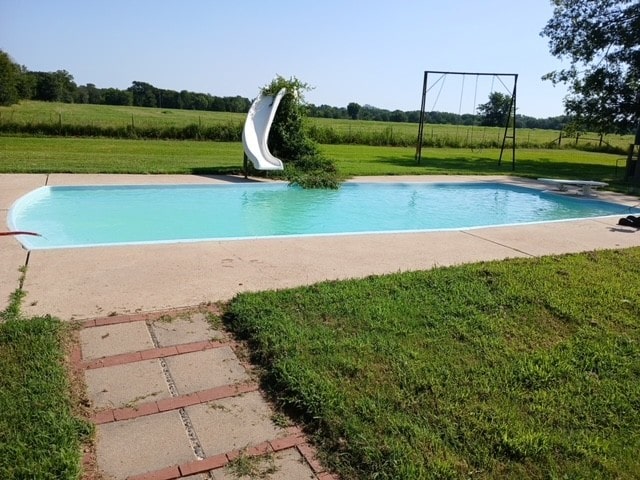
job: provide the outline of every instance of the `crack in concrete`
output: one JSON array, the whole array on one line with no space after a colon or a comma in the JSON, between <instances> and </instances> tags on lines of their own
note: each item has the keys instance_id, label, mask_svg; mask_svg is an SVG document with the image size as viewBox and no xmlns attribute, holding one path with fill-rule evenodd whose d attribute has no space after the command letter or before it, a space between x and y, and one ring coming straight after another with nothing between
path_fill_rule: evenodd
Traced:
<instances>
[{"instance_id":1,"label":"crack in concrete","mask_svg":"<svg viewBox=\"0 0 640 480\"><path fill-rule=\"evenodd\" d=\"M486 238L480 235L475 234L470 231L461 230L460 232L470 236L508 249L525 255L529 257L535 257L536 255L527 252L514 247Z\"/></svg>"}]
</instances>

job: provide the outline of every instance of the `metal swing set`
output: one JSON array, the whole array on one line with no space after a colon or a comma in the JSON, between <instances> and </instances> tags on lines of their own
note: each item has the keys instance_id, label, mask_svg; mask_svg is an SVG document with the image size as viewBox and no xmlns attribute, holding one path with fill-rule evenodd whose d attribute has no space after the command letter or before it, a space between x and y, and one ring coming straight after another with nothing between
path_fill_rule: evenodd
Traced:
<instances>
[{"instance_id":1,"label":"metal swing set","mask_svg":"<svg viewBox=\"0 0 640 480\"><path fill-rule=\"evenodd\" d=\"M433 105L431 109L433 111L442 91L447 75L462 75L462 86L459 99L458 116L459 118L462 108L462 103L464 92L465 80L467 76L475 76L475 86L473 99L474 105L474 112L477 108L477 99L478 79L482 76L492 76L491 92L493 92L494 82L496 78L510 94L511 99L506 119L498 163L501 166L507 139L511 139L512 157L512 170L515 170L515 162L516 156L515 152L516 140L515 111L516 113L516 94L518 74L508 73L455 72L453 71L440 71L426 70L424 74L421 103L420 115L417 144L415 157L418 164L422 163L422 151L424 140L424 128L427 118L426 104L427 99L427 95L431 89L440 83L440 87ZM513 78L513 87L511 93L500 77L509 77ZM430 74L441 76L429 87L428 83ZM474 121L471 125L471 140L473 140L473 135Z\"/></svg>"}]
</instances>

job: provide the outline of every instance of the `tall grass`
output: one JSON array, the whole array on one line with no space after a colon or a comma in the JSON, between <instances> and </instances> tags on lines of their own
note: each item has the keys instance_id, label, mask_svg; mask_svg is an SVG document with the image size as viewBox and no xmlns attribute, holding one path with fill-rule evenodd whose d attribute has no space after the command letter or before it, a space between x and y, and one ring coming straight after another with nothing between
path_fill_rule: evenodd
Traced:
<instances>
[{"instance_id":1,"label":"tall grass","mask_svg":"<svg viewBox=\"0 0 640 480\"><path fill-rule=\"evenodd\" d=\"M0 133L14 135L84 136L141 139L180 139L226 141L239 141L245 116L239 113L157 109L152 108L25 101L10 107L0 107ZM314 118L308 118L307 129L310 137L318 143L327 144L354 144L378 146L416 146L418 125L410 123ZM608 135L601 140L596 134L585 134L578 138L561 138L561 132L535 129L517 129L517 145L522 148L575 148L613 153L625 153L632 140L631 136ZM426 147L457 148L498 148L502 143L504 128L494 127L430 124L425 126L423 140Z\"/></svg>"},{"instance_id":2,"label":"tall grass","mask_svg":"<svg viewBox=\"0 0 640 480\"><path fill-rule=\"evenodd\" d=\"M0 132L5 134L45 136L82 137L104 137L120 139L151 139L160 140L164 139L181 140L204 140L224 142L236 142L241 141L243 123L223 123L205 126L194 123L181 126L170 125L140 126L131 125L115 126L91 124L43 123L22 123L5 122L0 124Z\"/></svg>"},{"instance_id":3,"label":"tall grass","mask_svg":"<svg viewBox=\"0 0 640 480\"><path fill-rule=\"evenodd\" d=\"M220 124L244 122L246 115L241 113L170 109L142 107L78 104L32 101L22 101L18 104L6 107L0 107L0 123L35 124L45 123L60 124L94 125L100 127L161 127L170 126L183 127L190 124L197 124L202 126Z\"/></svg>"}]
</instances>

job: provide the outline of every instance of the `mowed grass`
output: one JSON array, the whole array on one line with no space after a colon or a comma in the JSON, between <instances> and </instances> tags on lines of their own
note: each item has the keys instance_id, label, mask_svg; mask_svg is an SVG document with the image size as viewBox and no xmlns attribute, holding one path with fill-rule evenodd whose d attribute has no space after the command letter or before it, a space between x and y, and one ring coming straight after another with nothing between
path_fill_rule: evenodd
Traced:
<instances>
[{"instance_id":1,"label":"mowed grass","mask_svg":"<svg viewBox=\"0 0 640 480\"><path fill-rule=\"evenodd\" d=\"M3 322L3 313L0 311L0 479L77 480L81 475L81 444L92 432L92 426L75 416L70 384L65 367L65 339L69 337L68 326L48 316L25 319L12 317Z\"/></svg>"},{"instance_id":2,"label":"mowed grass","mask_svg":"<svg viewBox=\"0 0 640 480\"><path fill-rule=\"evenodd\" d=\"M347 176L370 175L470 174L477 175L490 174L494 175L507 174L534 178L543 177L598 179L614 183L623 181L626 158L620 155L559 149L516 149L515 171L512 168L512 159L511 150L504 152L501 165L498 161L500 154L499 149L485 149L479 150L448 148L435 148L423 149L421 164L416 163L414 148L356 146L357 145L322 145L322 152L329 157L336 159L339 171Z\"/></svg>"},{"instance_id":3,"label":"mowed grass","mask_svg":"<svg viewBox=\"0 0 640 480\"><path fill-rule=\"evenodd\" d=\"M25 137L0 137L0 173L116 173L163 174L236 173L242 169L243 159L243 150L241 142L168 141L162 140L134 140L95 138Z\"/></svg>"},{"instance_id":4,"label":"mowed grass","mask_svg":"<svg viewBox=\"0 0 640 480\"><path fill-rule=\"evenodd\" d=\"M254 359L264 367L263 383L276 400L301 415L320 447L324 459L346 479L387 479L498 478L531 479L545 478L632 479L640 477L640 248L623 250L486 263L329 283L282 291L240 294L230 303L226 319L230 328L249 341Z\"/></svg>"},{"instance_id":5,"label":"mowed grass","mask_svg":"<svg viewBox=\"0 0 640 480\"><path fill-rule=\"evenodd\" d=\"M98 138L24 137L0 137L0 173L103 173L176 174L225 174L242 172L243 145L237 142L172 141L168 140L122 140ZM320 145L321 153L335 160L341 176L448 174L512 174L534 178L540 177L576 178L605 181L623 187L625 157L620 155L560 149L517 149L516 154L516 170L512 171L511 150L504 153L502 165L498 165L499 149L474 150L470 149L435 148L424 149L420 166L415 159L415 149L404 147L378 147L358 145Z\"/></svg>"}]
</instances>

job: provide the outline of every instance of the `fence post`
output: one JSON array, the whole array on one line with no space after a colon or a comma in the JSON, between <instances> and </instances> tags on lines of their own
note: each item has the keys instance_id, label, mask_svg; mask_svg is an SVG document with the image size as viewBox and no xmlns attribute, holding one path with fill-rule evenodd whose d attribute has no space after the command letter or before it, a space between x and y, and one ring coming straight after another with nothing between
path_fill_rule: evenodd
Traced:
<instances>
[{"instance_id":1,"label":"fence post","mask_svg":"<svg viewBox=\"0 0 640 480\"><path fill-rule=\"evenodd\" d=\"M625 171L625 175L624 180L626 181L635 177L637 173L638 166L638 161L634 160L635 145L630 143L627 159ZM639 156L640 159L640 153Z\"/></svg>"},{"instance_id":2,"label":"fence post","mask_svg":"<svg viewBox=\"0 0 640 480\"><path fill-rule=\"evenodd\" d=\"M560 132L560 134L558 138L558 146L561 146L562 136L562 132Z\"/></svg>"}]
</instances>

